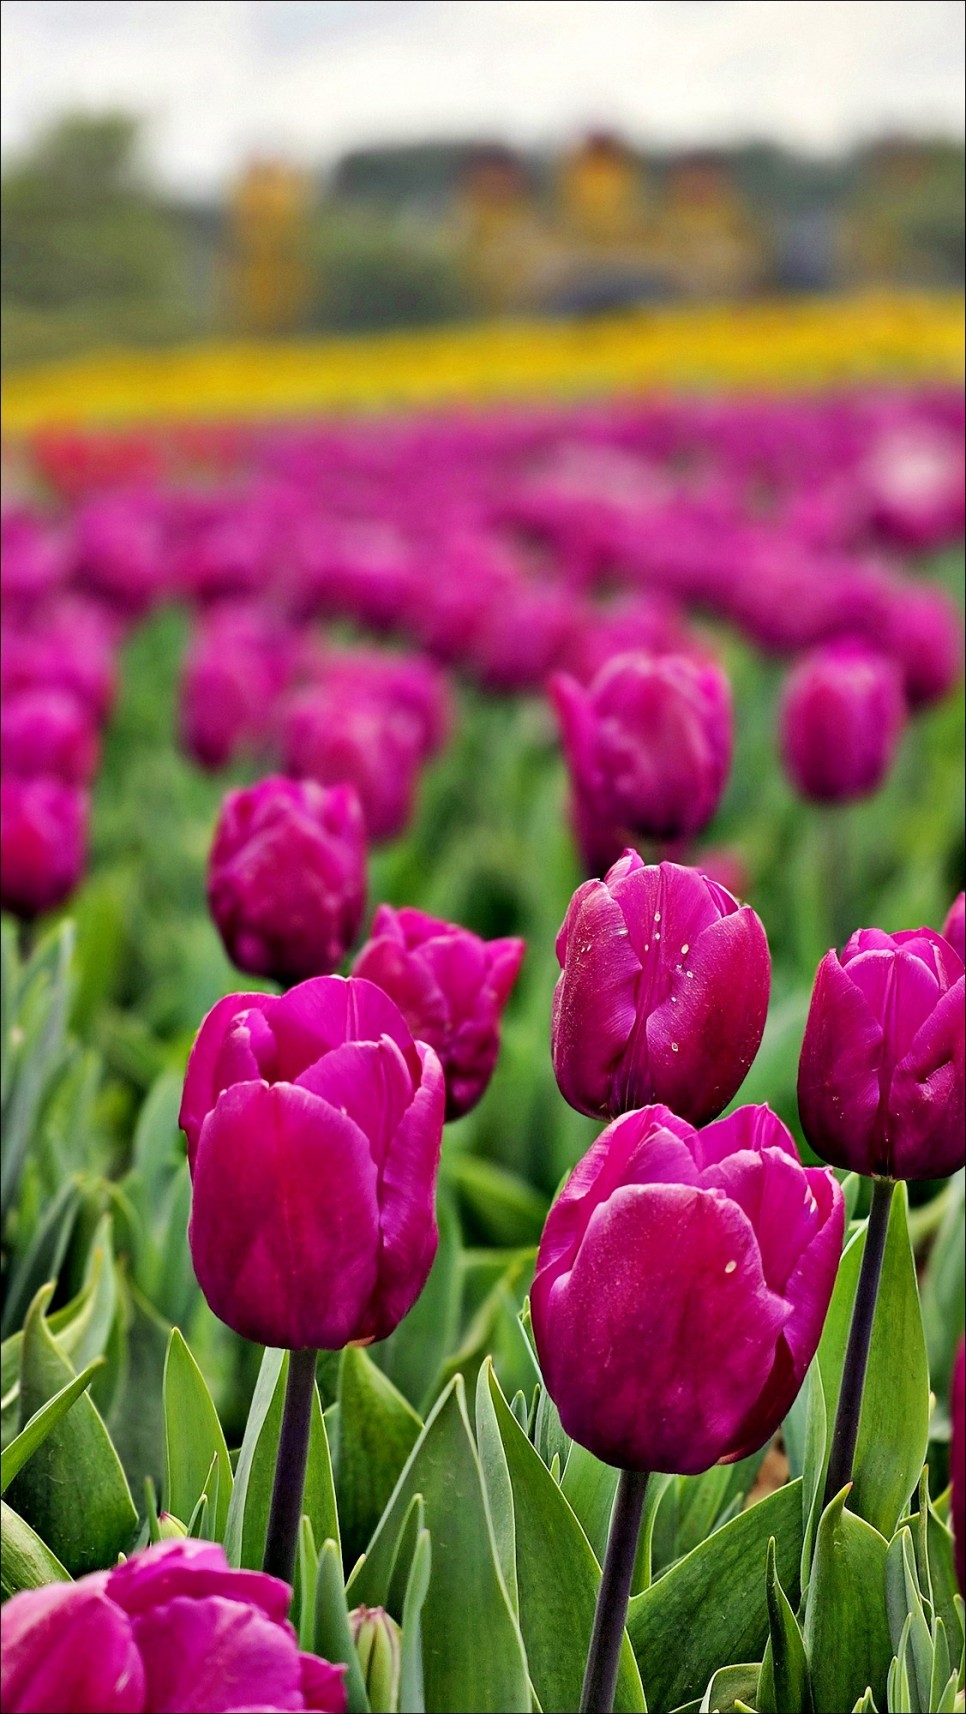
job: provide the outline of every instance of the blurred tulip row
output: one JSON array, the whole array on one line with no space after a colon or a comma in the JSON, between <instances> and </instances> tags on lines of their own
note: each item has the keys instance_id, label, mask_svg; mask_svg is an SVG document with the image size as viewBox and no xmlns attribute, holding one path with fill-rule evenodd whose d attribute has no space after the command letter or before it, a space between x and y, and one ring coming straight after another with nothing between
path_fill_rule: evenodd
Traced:
<instances>
[{"instance_id":1,"label":"blurred tulip row","mask_svg":"<svg viewBox=\"0 0 966 1714\"><path fill-rule=\"evenodd\" d=\"M27 1709L706 1710L954 1710L963 1706L964 1016L961 771L962 402L936 388L795 399L652 401L208 432L191 440L68 435L39 440L3 522L3 1345L3 1706Z\"/></svg>"}]
</instances>

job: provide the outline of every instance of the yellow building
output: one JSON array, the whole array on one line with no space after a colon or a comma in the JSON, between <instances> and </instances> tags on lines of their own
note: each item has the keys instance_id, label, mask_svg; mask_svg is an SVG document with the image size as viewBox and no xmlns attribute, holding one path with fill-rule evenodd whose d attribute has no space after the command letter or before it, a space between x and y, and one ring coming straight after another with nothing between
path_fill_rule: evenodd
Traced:
<instances>
[{"instance_id":1,"label":"yellow building","mask_svg":"<svg viewBox=\"0 0 966 1714\"><path fill-rule=\"evenodd\" d=\"M751 218L725 164L710 153L686 157L669 168L659 223L659 245L662 270L674 294L690 297L742 297L762 286L767 270L767 248L757 223Z\"/></svg>"},{"instance_id":2,"label":"yellow building","mask_svg":"<svg viewBox=\"0 0 966 1714\"><path fill-rule=\"evenodd\" d=\"M259 159L249 165L231 194L228 209L228 288L230 319L239 331L254 335L285 333L297 330L303 321L311 293L311 275L308 258L308 222L310 191L307 175L281 162Z\"/></svg>"}]
</instances>

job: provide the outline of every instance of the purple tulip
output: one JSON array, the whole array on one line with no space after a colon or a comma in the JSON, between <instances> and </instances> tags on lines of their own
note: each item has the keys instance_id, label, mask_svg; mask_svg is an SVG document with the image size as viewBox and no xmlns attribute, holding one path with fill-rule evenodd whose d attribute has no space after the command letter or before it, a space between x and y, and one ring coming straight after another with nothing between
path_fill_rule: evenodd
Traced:
<instances>
[{"instance_id":1,"label":"purple tulip","mask_svg":"<svg viewBox=\"0 0 966 1714\"><path fill-rule=\"evenodd\" d=\"M625 1469L691 1474L741 1458L765 1443L788 1412L816 1350L834 1284L845 1226L842 1190L828 1169L803 1169L785 1125L766 1107L744 1107L698 1132L662 1105L627 1113L608 1127L580 1162L550 1212L542 1235L531 1298L533 1328L543 1377L567 1433L604 1461Z\"/></svg>"},{"instance_id":2,"label":"purple tulip","mask_svg":"<svg viewBox=\"0 0 966 1714\"><path fill-rule=\"evenodd\" d=\"M731 703L728 682L718 666L682 655L655 656L628 654L611 659L587 689L565 675L554 675L551 684L573 786L576 828L586 864L593 871L615 860L623 846L635 838L672 839L699 834L716 810L729 772L732 736Z\"/></svg>"},{"instance_id":3,"label":"purple tulip","mask_svg":"<svg viewBox=\"0 0 966 1714\"><path fill-rule=\"evenodd\" d=\"M434 1048L443 1067L447 1093L446 1118L451 1120L462 1116L478 1103L488 1086L500 1051L500 1018L515 981L526 945L516 938L485 941L467 929L406 907L398 911L384 904L376 911L371 937L354 961L353 974L374 982L395 1001L414 1035Z\"/></svg>"},{"instance_id":4,"label":"purple tulip","mask_svg":"<svg viewBox=\"0 0 966 1714\"><path fill-rule=\"evenodd\" d=\"M112 632L101 608L90 602L66 598L42 609L34 625L15 628L12 624L5 628L0 663L0 685L4 698L26 689L54 688L71 692L88 710L97 725L105 721L115 697L117 680Z\"/></svg>"},{"instance_id":5,"label":"purple tulip","mask_svg":"<svg viewBox=\"0 0 966 1714\"><path fill-rule=\"evenodd\" d=\"M875 928L856 931L840 955L833 948L819 964L803 1041L798 1080L799 1111L806 1138L819 1155L833 1164L865 1174L907 1179L947 1176L964 1164L964 964L946 940L927 927L890 935Z\"/></svg>"},{"instance_id":6,"label":"purple tulip","mask_svg":"<svg viewBox=\"0 0 966 1714\"><path fill-rule=\"evenodd\" d=\"M7 1714L40 1714L60 1710L75 1714L199 1714L204 1712L322 1710L337 1714L345 1709L344 1668L299 1652L296 1635L287 1618L291 1589L283 1582L258 1572L230 1570L220 1545L184 1538L149 1547L108 1572L93 1573L73 1583L56 1583L15 1595L2 1610L2 1700Z\"/></svg>"},{"instance_id":7,"label":"purple tulip","mask_svg":"<svg viewBox=\"0 0 966 1714\"><path fill-rule=\"evenodd\" d=\"M46 775L67 785L88 786L96 771L99 754L98 734L89 713L73 694L66 690L37 688L23 691L3 701L0 729L0 762L5 773L22 777Z\"/></svg>"},{"instance_id":8,"label":"purple tulip","mask_svg":"<svg viewBox=\"0 0 966 1714\"><path fill-rule=\"evenodd\" d=\"M369 837L376 842L395 837L403 831L412 816L422 757L421 741L407 709L389 707L384 700L365 693L353 696L346 687L334 693L314 687L296 694L289 702L283 722L282 743L285 768L293 777L314 779L327 786L350 782L358 793Z\"/></svg>"},{"instance_id":9,"label":"purple tulip","mask_svg":"<svg viewBox=\"0 0 966 1714\"><path fill-rule=\"evenodd\" d=\"M364 827L359 803L352 786L324 787L309 779L299 782L275 776L226 795L221 807L208 865L208 896L211 912L230 958L244 972L271 976L285 985L309 976L330 974L341 962L358 933L364 911L366 884Z\"/></svg>"},{"instance_id":10,"label":"purple tulip","mask_svg":"<svg viewBox=\"0 0 966 1714\"><path fill-rule=\"evenodd\" d=\"M905 722L905 704L900 671L893 661L854 641L831 642L803 659L788 676L781 707L781 744L783 761L798 791L807 798L828 803L853 799L875 791L889 772Z\"/></svg>"},{"instance_id":11,"label":"purple tulip","mask_svg":"<svg viewBox=\"0 0 966 1714\"><path fill-rule=\"evenodd\" d=\"M4 908L23 918L31 918L63 903L80 881L86 864L88 797L86 791L43 776L28 779L6 778L0 785L0 901Z\"/></svg>"},{"instance_id":12,"label":"purple tulip","mask_svg":"<svg viewBox=\"0 0 966 1714\"><path fill-rule=\"evenodd\" d=\"M960 958L966 963L966 894L961 891L951 906L943 927L943 935Z\"/></svg>"},{"instance_id":13,"label":"purple tulip","mask_svg":"<svg viewBox=\"0 0 966 1714\"><path fill-rule=\"evenodd\" d=\"M966 1600L966 1341L960 1340L953 1374L951 1404L950 1474L952 1487L951 1519L954 1541L956 1570L960 1592Z\"/></svg>"},{"instance_id":14,"label":"purple tulip","mask_svg":"<svg viewBox=\"0 0 966 1714\"><path fill-rule=\"evenodd\" d=\"M187 1137L194 1189L189 1239L198 1279L214 1313L246 1338L275 1347L339 1349L352 1340L384 1339L410 1309L426 1280L437 1246L434 1197L445 1105L444 1075L433 1049L415 1041L393 1000L368 981L331 976L309 979L281 997L237 993L220 1000L204 1020L189 1058L180 1121Z\"/></svg>"},{"instance_id":15,"label":"purple tulip","mask_svg":"<svg viewBox=\"0 0 966 1714\"><path fill-rule=\"evenodd\" d=\"M186 654L181 685L180 722L185 751L205 769L221 769L246 748L254 751L264 747L271 724L275 699L285 687L292 651L289 636L278 626L240 606L217 610L198 630Z\"/></svg>"},{"instance_id":16,"label":"purple tulip","mask_svg":"<svg viewBox=\"0 0 966 1714\"><path fill-rule=\"evenodd\" d=\"M569 1103L583 1113L604 1118L659 1101L695 1124L718 1115L738 1090L758 1050L764 1029L770 986L770 957L764 928L757 914L699 871L670 863L646 866L637 852L629 849L603 880L586 881L574 894L555 946L561 969L553 1001L552 1054L558 1086Z\"/></svg>"}]
</instances>

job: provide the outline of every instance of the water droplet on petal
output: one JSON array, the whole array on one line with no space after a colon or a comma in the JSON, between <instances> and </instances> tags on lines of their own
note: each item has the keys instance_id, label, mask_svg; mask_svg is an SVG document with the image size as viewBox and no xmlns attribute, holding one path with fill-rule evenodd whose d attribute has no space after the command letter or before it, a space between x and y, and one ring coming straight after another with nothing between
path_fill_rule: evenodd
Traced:
<instances>
[{"instance_id":1,"label":"water droplet on petal","mask_svg":"<svg viewBox=\"0 0 966 1714\"><path fill-rule=\"evenodd\" d=\"M729 1275L735 1271L737 1267L737 1263L735 1260L731 1260L726 1265L724 1271Z\"/></svg>"}]
</instances>

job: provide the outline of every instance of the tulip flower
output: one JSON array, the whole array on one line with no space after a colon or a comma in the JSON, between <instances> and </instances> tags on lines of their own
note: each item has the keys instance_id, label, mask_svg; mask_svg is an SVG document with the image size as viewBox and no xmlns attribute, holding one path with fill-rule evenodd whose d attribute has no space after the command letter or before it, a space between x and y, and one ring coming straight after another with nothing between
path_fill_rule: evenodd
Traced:
<instances>
[{"instance_id":1,"label":"tulip flower","mask_svg":"<svg viewBox=\"0 0 966 1714\"><path fill-rule=\"evenodd\" d=\"M4 773L21 777L44 775L71 786L86 786L91 782L97 767L99 752L98 734L90 714L74 695L65 690L40 688L21 692L4 700L0 728L0 761Z\"/></svg>"},{"instance_id":2,"label":"tulip flower","mask_svg":"<svg viewBox=\"0 0 966 1714\"><path fill-rule=\"evenodd\" d=\"M612 659L586 689L562 673L550 680L572 782L576 831L587 867L592 871L613 861L633 838L674 839L697 835L715 813L728 775L732 740L731 699L727 680L718 666L682 655L625 654Z\"/></svg>"},{"instance_id":3,"label":"tulip flower","mask_svg":"<svg viewBox=\"0 0 966 1714\"><path fill-rule=\"evenodd\" d=\"M840 802L868 795L882 783L892 763L905 721L905 703L900 670L891 660L858 642L844 641L828 644L804 658L788 677L781 709L781 746L784 765L801 795L820 802Z\"/></svg>"},{"instance_id":4,"label":"tulip flower","mask_svg":"<svg viewBox=\"0 0 966 1714\"><path fill-rule=\"evenodd\" d=\"M0 783L0 900L2 907L27 920L64 902L80 881L86 862L88 799L86 791L43 776L29 779L7 778Z\"/></svg>"},{"instance_id":5,"label":"tulip flower","mask_svg":"<svg viewBox=\"0 0 966 1714\"><path fill-rule=\"evenodd\" d=\"M275 1347L339 1349L350 1341L385 1338L409 1310L425 1283L437 1244L434 1198L445 1098L442 1070L434 1050L414 1040L394 1001L367 980L326 976L305 981L282 996L236 993L218 1001L201 1026L188 1062L180 1121L186 1134L194 1189L189 1241L199 1281L214 1313L246 1338Z\"/></svg>"},{"instance_id":6,"label":"tulip flower","mask_svg":"<svg viewBox=\"0 0 966 1714\"><path fill-rule=\"evenodd\" d=\"M755 1056L763 1034L770 988L770 959L765 931L757 914L699 871L674 864L646 865L636 851L628 850L602 880L586 881L573 896L556 943L561 970L553 1001L552 1050L555 1074L562 1094L578 1111L604 1118L659 1101L696 1125L715 1117L735 1095Z\"/></svg>"},{"instance_id":7,"label":"tulip flower","mask_svg":"<svg viewBox=\"0 0 966 1714\"><path fill-rule=\"evenodd\" d=\"M943 936L962 960L966 961L966 894L961 891L951 906L943 927Z\"/></svg>"},{"instance_id":8,"label":"tulip flower","mask_svg":"<svg viewBox=\"0 0 966 1714\"><path fill-rule=\"evenodd\" d=\"M285 1583L258 1572L229 1569L223 1548L203 1540L168 1541L138 1552L109 1572L97 1572L71 1583L54 1583L14 1595L2 1609L2 1701L7 1714L60 1709L75 1714L153 1714L176 1709L207 1710L324 1710L339 1714L345 1709L344 1668L299 1651L296 1633L286 1617L292 1592Z\"/></svg>"},{"instance_id":9,"label":"tulip flower","mask_svg":"<svg viewBox=\"0 0 966 1714\"><path fill-rule=\"evenodd\" d=\"M384 699L364 692L354 697L342 687L337 695L314 687L292 696L283 718L282 747L286 771L295 778L312 778L327 786L350 782L358 793L369 838L378 842L402 833L412 815L422 759L422 742L407 709L388 707Z\"/></svg>"},{"instance_id":10,"label":"tulip flower","mask_svg":"<svg viewBox=\"0 0 966 1714\"><path fill-rule=\"evenodd\" d=\"M308 976L329 974L339 965L358 933L365 904L365 841L361 810L353 787L345 785L328 789L311 780L295 781L275 776L224 797L207 868L210 909L230 959L242 970L288 984Z\"/></svg>"},{"instance_id":11,"label":"tulip flower","mask_svg":"<svg viewBox=\"0 0 966 1714\"><path fill-rule=\"evenodd\" d=\"M501 1015L515 981L526 945L514 937L487 942L468 930L407 907L397 911L385 904L376 911L371 937L354 961L353 974L374 982L395 1001L416 1038L433 1046L443 1067L447 1093L446 1119L458 1118L475 1106L487 1089L499 1054Z\"/></svg>"},{"instance_id":12,"label":"tulip flower","mask_svg":"<svg viewBox=\"0 0 966 1714\"><path fill-rule=\"evenodd\" d=\"M952 1487L951 1521L954 1538L956 1570L960 1592L966 1600L966 1343L961 1339L955 1363L952 1384L951 1415L950 1472Z\"/></svg>"},{"instance_id":13,"label":"tulip flower","mask_svg":"<svg viewBox=\"0 0 966 1714\"><path fill-rule=\"evenodd\" d=\"M948 1175L964 1164L964 964L947 941L927 927L889 935L878 929L859 929L840 954L831 949L818 967L802 1048L798 1081L799 1108L804 1134L817 1153L835 1166L892 1179L922 1179Z\"/></svg>"},{"instance_id":14,"label":"tulip flower","mask_svg":"<svg viewBox=\"0 0 966 1714\"><path fill-rule=\"evenodd\" d=\"M752 1453L770 1438L794 1401L819 1342L836 1275L844 1228L844 1198L830 1170L802 1168L787 1128L767 1107L745 1107L699 1131L659 1104L626 1114L608 1127L580 1162L546 1218L530 1300L533 1329L543 1379L567 1433L602 1460L621 1468L581 1704L583 1710L611 1709L648 1472L693 1474Z\"/></svg>"}]
</instances>

